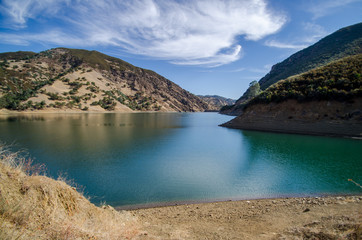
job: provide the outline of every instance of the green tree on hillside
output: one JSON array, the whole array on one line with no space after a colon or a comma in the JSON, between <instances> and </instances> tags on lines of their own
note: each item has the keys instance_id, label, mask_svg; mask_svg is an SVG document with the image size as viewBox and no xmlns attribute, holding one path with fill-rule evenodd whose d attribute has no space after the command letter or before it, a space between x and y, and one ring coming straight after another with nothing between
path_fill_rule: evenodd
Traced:
<instances>
[{"instance_id":1,"label":"green tree on hillside","mask_svg":"<svg viewBox=\"0 0 362 240\"><path fill-rule=\"evenodd\" d=\"M249 87L245 94L245 98L250 99L256 96L261 92L260 88L260 84L256 81L252 81L249 85Z\"/></svg>"}]
</instances>

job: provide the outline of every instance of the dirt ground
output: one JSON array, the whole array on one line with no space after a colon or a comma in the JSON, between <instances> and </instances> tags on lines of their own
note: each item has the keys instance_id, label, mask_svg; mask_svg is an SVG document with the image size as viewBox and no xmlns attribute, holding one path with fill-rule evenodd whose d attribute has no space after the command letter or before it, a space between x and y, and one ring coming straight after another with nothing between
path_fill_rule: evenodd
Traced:
<instances>
[{"instance_id":1,"label":"dirt ground","mask_svg":"<svg viewBox=\"0 0 362 240\"><path fill-rule=\"evenodd\" d=\"M345 197L303 198L271 199L235 201L184 205L143 209L129 211L133 216L137 217L145 232L143 236L139 236L140 239L362 239L362 196L347 196Z\"/></svg>"}]
</instances>

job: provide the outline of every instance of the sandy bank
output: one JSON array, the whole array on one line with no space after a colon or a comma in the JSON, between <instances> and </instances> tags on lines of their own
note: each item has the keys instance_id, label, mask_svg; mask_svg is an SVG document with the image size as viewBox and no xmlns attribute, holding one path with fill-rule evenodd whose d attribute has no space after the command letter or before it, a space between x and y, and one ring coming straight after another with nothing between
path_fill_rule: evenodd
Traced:
<instances>
[{"instance_id":1,"label":"sandy bank","mask_svg":"<svg viewBox=\"0 0 362 240\"><path fill-rule=\"evenodd\" d=\"M139 219L145 232L144 239L362 239L362 196L348 196L343 197L303 198L268 199L220 202L143 209L130 211L133 215Z\"/></svg>"}]
</instances>

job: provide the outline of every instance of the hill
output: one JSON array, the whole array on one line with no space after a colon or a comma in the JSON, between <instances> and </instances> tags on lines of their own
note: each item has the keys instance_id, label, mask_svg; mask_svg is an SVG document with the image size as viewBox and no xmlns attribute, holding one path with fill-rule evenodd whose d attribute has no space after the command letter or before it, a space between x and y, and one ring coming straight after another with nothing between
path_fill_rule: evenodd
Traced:
<instances>
[{"instance_id":1,"label":"hill","mask_svg":"<svg viewBox=\"0 0 362 240\"><path fill-rule=\"evenodd\" d=\"M283 79L285 79L291 76L303 73L317 67L324 66L329 63L345 57L362 53L362 22L354 25L343 28L325 37L313 45L294 54L280 63L274 65L269 73L259 80L260 89L264 90L273 84ZM242 113L242 109L247 101L256 95L249 96L249 88L240 99L236 103L234 106L230 106L222 110L221 113L234 115L238 115Z\"/></svg>"},{"instance_id":2,"label":"hill","mask_svg":"<svg viewBox=\"0 0 362 240\"><path fill-rule=\"evenodd\" d=\"M331 100L346 101L358 97L362 97L362 54L347 57L333 62L323 67L316 68L300 75L293 76L280 81L273 85L252 99L245 107L249 107L257 103L262 103L281 102L290 99L295 99L301 102L317 100Z\"/></svg>"},{"instance_id":3,"label":"hill","mask_svg":"<svg viewBox=\"0 0 362 240\"><path fill-rule=\"evenodd\" d=\"M0 185L0 239L117 239L135 239L137 236L145 234L140 229L141 226L137 219L127 212L120 212L108 205L98 207L94 205L74 188L62 180L55 180L42 175L37 174L39 169L25 158L16 153L7 151L5 147L0 144L0 174L1 178Z\"/></svg>"},{"instance_id":4,"label":"hill","mask_svg":"<svg viewBox=\"0 0 362 240\"><path fill-rule=\"evenodd\" d=\"M275 83L290 76L302 73L320 66L323 66L331 62L347 56L358 54L362 53L362 23L361 23L343 28L327 36L311 46L300 51L292 55L284 61L273 66L270 72L259 81L261 89L264 90Z\"/></svg>"},{"instance_id":5,"label":"hill","mask_svg":"<svg viewBox=\"0 0 362 240\"><path fill-rule=\"evenodd\" d=\"M198 97L207 103L208 103L209 107L208 111L219 111L222 107L227 105L231 105L235 103L235 100L216 95L197 95Z\"/></svg>"},{"instance_id":6,"label":"hill","mask_svg":"<svg viewBox=\"0 0 362 240\"><path fill-rule=\"evenodd\" d=\"M197 97L169 80L152 71L136 67L120 59L108 56L99 52L76 49L57 48L38 53L28 52L0 53L0 108L21 111L45 110L58 111L134 111L203 111L208 109L208 105Z\"/></svg>"},{"instance_id":7,"label":"hill","mask_svg":"<svg viewBox=\"0 0 362 240\"><path fill-rule=\"evenodd\" d=\"M228 127L255 130L323 135L362 137L362 54L347 57L331 63L325 66L311 70L303 74L294 76L276 83L248 102L244 107L241 115L227 123L222 125Z\"/></svg>"}]
</instances>

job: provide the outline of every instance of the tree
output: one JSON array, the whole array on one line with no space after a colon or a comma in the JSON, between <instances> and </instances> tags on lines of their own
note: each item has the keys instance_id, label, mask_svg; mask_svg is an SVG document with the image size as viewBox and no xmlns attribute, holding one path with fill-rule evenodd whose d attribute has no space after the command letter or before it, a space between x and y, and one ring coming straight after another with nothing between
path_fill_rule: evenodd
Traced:
<instances>
[{"instance_id":1,"label":"tree","mask_svg":"<svg viewBox=\"0 0 362 240\"><path fill-rule=\"evenodd\" d=\"M249 85L249 87L243 96L244 97L247 99L250 99L256 96L261 92L259 83L256 81L252 81Z\"/></svg>"}]
</instances>

